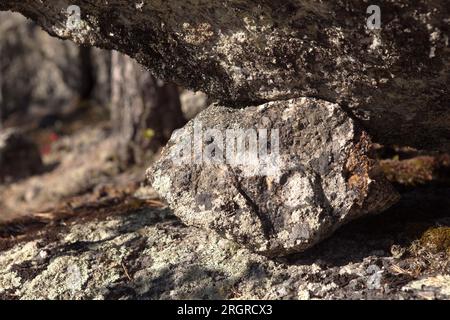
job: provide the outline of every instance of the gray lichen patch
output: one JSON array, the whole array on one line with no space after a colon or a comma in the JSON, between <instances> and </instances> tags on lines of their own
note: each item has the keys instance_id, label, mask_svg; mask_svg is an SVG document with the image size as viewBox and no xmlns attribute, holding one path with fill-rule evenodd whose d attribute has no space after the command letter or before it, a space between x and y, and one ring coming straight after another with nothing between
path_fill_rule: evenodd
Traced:
<instances>
[{"instance_id":1,"label":"gray lichen patch","mask_svg":"<svg viewBox=\"0 0 450 320\"><path fill-rule=\"evenodd\" d=\"M373 216L371 220L346 226L332 238L306 253L284 259L272 260L252 252L211 232L185 226L166 209L145 209L110 217L106 223L100 217L86 221L75 219L68 222L68 228L60 229L46 228L35 240L19 242L10 249L0 252L0 297L10 299L244 299L352 299L373 298L406 299L448 299L448 277L450 270L439 255L431 253L415 257L393 257L389 251L390 244L402 239L403 218L393 219L400 209L404 210L409 220L416 221L418 216L411 216L418 204L407 202L400 203L400 208L388 211L385 217ZM117 235L99 238L80 237L81 231L92 232L92 224L96 224L100 234L108 234L111 227L117 229ZM441 263L438 270L423 268L423 261ZM422 265L421 274L413 274L417 265ZM49 234L56 232L56 240L49 241ZM386 226L397 225L396 229L390 230ZM367 232L367 228L372 228L372 232Z\"/></svg>"},{"instance_id":2,"label":"gray lichen patch","mask_svg":"<svg viewBox=\"0 0 450 320\"><path fill-rule=\"evenodd\" d=\"M379 4L383 16L380 30L367 29L367 7L358 0L340 0L324 3L306 0L287 0L282 2L233 0L224 4L222 0L176 0L141 2L127 1L99 2L85 1L79 2L81 17L76 29L67 28L69 1L45 2L38 0L3 0L0 9L18 11L36 21L53 35L81 43L117 50L129 55L151 70L161 79L176 82L184 87L205 92L214 100L220 100L224 105L236 107L305 96L319 98L339 104L361 122L378 142L393 144L405 144L421 148L449 150L448 129L449 125L448 102L450 97L448 89L450 62L448 18L450 14L447 0L425 0L419 3L407 0L385 1Z\"/></svg>"}]
</instances>

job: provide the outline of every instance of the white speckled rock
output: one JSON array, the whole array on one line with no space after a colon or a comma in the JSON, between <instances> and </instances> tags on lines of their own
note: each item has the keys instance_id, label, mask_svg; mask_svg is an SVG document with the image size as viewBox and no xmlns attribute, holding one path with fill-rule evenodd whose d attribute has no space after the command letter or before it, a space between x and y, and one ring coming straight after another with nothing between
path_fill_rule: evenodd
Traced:
<instances>
[{"instance_id":1,"label":"white speckled rock","mask_svg":"<svg viewBox=\"0 0 450 320\"><path fill-rule=\"evenodd\" d=\"M369 157L370 143L365 133L335 104L316 99L302 98L269 103L241 110L237 110L214 105L201 113L182 129L174 133L160 159L147 173L155 189L167 200L177 216L187 224L213 230L257 252L273 256L305 250L329 235L342 224L366 214L379 212L397 201L397 195L386 181ZM273 147L264 158L259 153L256 161L237 163L230 162L226 155L233 149L226 142L228 129L253 129L264 128L279 135L279 154L277 158ZM182 145L193 145L203 141L203 160L199 162L197 149L192 148L183 154ZM218 136L213 138L205 134L210 127L223 133L222 139ZM273 133L267 139L274 148ZM208 162L208 156L212 155L219 156ZM260 134L258 143L263 140ZM203 131L203 137L197 134Z\"/></svg>"},{"instance_id":2,"label":"white speckled rock","mask_svg":"<svg viewBox=\"0 0 450 320\"><path fill-rule=\"evenodd\" d=\"M228 0L173 0L140 2L131 0L97 1L75 1L81 10L81 19L76 30L67 28L69 1L13 0L1 0L0 10L12 10L20 12L36 21L53 35L78 42L121 51L152 70L158 78L174 82L188 89L204 91L212 100L220 100L224 105L241 107L271 101L282 100L304 96L319 98L339 104L361 122L376 142L409 145L420 148L450 150L450 94L448 87L450 74L449 25L450 7L447 0L377 0L381 13L381 29L367 29L367 9L373 2L357 0L316 1L312 0Z\"/></svg>"}]
</instances>

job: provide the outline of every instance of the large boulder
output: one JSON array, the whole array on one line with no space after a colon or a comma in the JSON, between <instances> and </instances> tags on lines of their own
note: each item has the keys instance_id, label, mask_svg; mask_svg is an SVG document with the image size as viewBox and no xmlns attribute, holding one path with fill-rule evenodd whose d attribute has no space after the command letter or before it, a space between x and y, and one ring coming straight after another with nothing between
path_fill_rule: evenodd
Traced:
<instances>
[{"instance_id":1,"label":"large boulder","mask_svg":"<svg viewBox=\"0 0 450 320\"><path fill-rule=\"evenodd\" d=\"M282 101L272 102L240 110L213 105L201 113L182 129L175 132L156 164L147 173L153 186L168 202L178 217L187 224L213 230L226 237L264 255L277 256L305 250L330 235L340 226L355 218L384 210L396 201L398 197L370 157L371 142L366 133L335 104L311 98L301 98Z\"/></svg>"},{"instance_id":2,"label":"large boulder","mask_svg":"<svg viewBox=\"0 0 450 320\"><path fill-rule=\"evenodd\" d=\"M264 0L234 0L228 1L216 0L119 1L97 2L82 0L74 2L80 7L81 19L76 23L68 23L71 1L45 2L38 0L2 0L0 10L12 10L20 12L36 21L54 36L124 52L152 70L159 79L172 80L186 88L203 91L212 99L221 100L225 105L242 107L247 105L306 96L319 98L337 103L360 121L377 142L399 144L431 149L450 150L450 117L448 84L450 75L449 25L450 7L447 0L398 1L377 1L381 12L381 24L379 29L367 28L369 1L345 0L322 2L303 0L268 1Z\"/></svg>"}]
</instances>

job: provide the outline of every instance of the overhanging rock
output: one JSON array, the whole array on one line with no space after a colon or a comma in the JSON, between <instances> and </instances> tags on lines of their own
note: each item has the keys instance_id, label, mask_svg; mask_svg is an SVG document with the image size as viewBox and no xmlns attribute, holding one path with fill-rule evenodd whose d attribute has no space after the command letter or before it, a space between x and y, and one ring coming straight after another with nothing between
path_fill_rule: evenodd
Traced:
<instances>
[{"instance_id":1,"label":"overhanging rock","mask_svg":"<svg viewBox=\"0 0 450 320\"><path fill-rule=\"evenodd\" d=\"M224 105L241 106L304 96L314 97L337 103L359 119L377 142L415 146L420 148L450 150L450 94L448 88L450 73L449 23L450 7L447 0L412 0L377 1L381 12L381 29L371 30L367 28L369 2L357 0L318 1L310 0L229 0L157 0L145 1L123 0L101 1L75 0L46 1L38 0L1 0L0 10L12 10L20 12L36 21L55 36L119 51L128 54L153 71L158 78L174 81L184 87L205 92L212 99L220 100ZM69 5L79 5L81 18L76 28L67 28Z\"/></svg>"},{"instance_id":2,"label":"overhanging rock","mask_svg":"<svg viewBox=\"0 0 450 320\"><path fill-rule=\"evenodd\" d=\"M386 181L370 156L371 143L367 135L335 104L311 98L300 98L268 103L239 110L213 105L201 113L184 127L173 134L160 159L147 173L152 185L168 202L175 212L186 224L213 230L259 253L271 256L279 256L304 250L332 234L338 227L355 218L384 210L398 199L398 195Z\"/></svg>"}]
</instances>

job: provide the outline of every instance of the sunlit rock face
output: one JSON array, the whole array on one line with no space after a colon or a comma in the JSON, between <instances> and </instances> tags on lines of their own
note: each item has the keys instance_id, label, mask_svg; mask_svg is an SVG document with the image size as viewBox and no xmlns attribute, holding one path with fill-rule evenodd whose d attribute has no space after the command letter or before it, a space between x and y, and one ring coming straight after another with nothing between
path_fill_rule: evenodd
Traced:
<instances>
[{"instance_id":1,"label":"sunlit rock face","mask_svg":"<svg viewBox=\"0 0 450 320\"><path fill-rule=\"evenodd\" d=\"M278 256L305 250L333 233L338 227L355 218L384 210L397 200L397 194L385 180L370 156L370 141L366 134L335 104L311 98L302 98L268 103L239 110L213 105L201 113L183 128L175 132L156 164L148 170L147 175L156 191L168 201L174 212L186 224L212 230L256 252L271 256Z\"/></svg>"},{"instance_id":2,"label":"sunlit rock face","mask_svg":"<svg viewBox=\"0 0 450 320\"><path fill-rule=\"evenodd\" d=\"M338 104L361 122L377 142L402 144L431 149L450 150L449 82L450 72L449 25L450 7L447 0L400 1L378 1L381 17L379 30L367 28L367 20L372 21L371 13L366 12L371 3L358 0L342 0L323 2L309 0L259 1L232 0L225 3L221 0L113 1L77 1L81 17L78 23L69 23L68 1L44 2L37 0L2 0L0 10L16 10L35 20L53 35L107 48L113 48L128 54L150 69L161 79L173 80L184 87L205 92L211 99L220 100L224 105L241 107L249 105L304 96L319 98Z\"/></svg>"},{"instance_id":3,"label":"sunlit rock face","mask_svg":"<svg viewBox=\"0 0 450 320\"><path fill-rule=\"evenodd\" d=\"M158 78L175 82L188 89L204 91L211 101L218 101L172 137L161 159L148 173L149 179L185 223L210 229L255 251L274 256L301 251L312 246L349 220L369 213L381 211L395 201L396 195L383 179L370 158L370 141L386 144L398 144L437 150L450 150L450 117L448 84L450 75L449 24L450 8L446 0L398 1L379 1L381 21L375 29L368 27L368 4L357 0L341 0L326 2L307 0L265 1L222 0L112 1L77 1L80 17L74 24L67 0L49 3L36 0L3 0L0 9L18 11L36 21L53 36L124 52L153 71ZM245 129L279 129L280 163L276 162L275 168L250 164L233 166L220 162L174 165L171 151L186 144L181 140L195 130L195 122L200 120L207 128L230 129L232 125ZM221 148L213 148L215 157Z\"/></svg>"}]
</instances>

